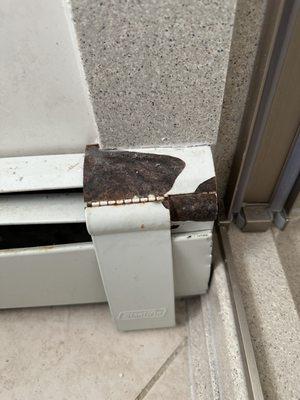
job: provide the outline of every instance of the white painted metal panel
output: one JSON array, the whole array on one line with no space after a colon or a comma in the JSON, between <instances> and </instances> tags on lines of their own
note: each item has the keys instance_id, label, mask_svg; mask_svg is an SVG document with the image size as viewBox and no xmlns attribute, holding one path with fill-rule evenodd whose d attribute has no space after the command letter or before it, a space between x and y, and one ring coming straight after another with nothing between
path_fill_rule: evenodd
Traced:
<instances>
[{"instance_id":1,"label":"white painted metal panel","mask_svg":"<svg viewBox=\"0 0 300 400\"><path fill-rule=\"evenodd\" d=\"M87 228L92 237L105 290L112 315L118 329L123 330L148 329L175 326L175 320L173 266L170 227L170 217L169 212L159 201L150 203L126 205L120 206L92 207L86 209Z\"/></svg>"},{"instance_id":2,"label":"white painted metal panel","mask_svg":"<svg viewBox=\"0 0 300 400\"><path fill-rule=\"evenodd\" d=\"M210 230L212 231L214 225L214 221L176 221L171 223L172 225L171 232L172 234L183 233L187 233L196 232L204 230Z\"/></svg>"},{"instance_id":3,"label":"white painted metal panel","mask_svg":"<svg viewBox=\"0 0 300 400\"><path fill-rule=\"evenodd\" d=\"M0 5L1 22L0 27L0 74L1 78L0 103L0 156L55 154L83 152L86 144L98 141L97 129L85 79L70 8L66 0L39 1L35 0L1 0Z\"/></svg>"},{"instance_id":4,"label":"white painted metal panel","mask_svg":"<svg viewBox=\"0 0 300 400\"><path fill-rule=\"evenodd\" d=\"M87 303L100 302L106 301L104 290L92 244L76 244L9 250L4 250L0 251L0 308L8 308Z\"/></svg>"},{"instance_id":5,"label":"white painted metal panel","mask_svg":"<svg viewBox=\"0 0 300 400\"><path fill-rule=\"evenodd\" d=\"M18 249L0 250L0 309L10 308L73 304L95 303L107 301L93 245L92 243L79 243L74 244ZM175 297L182 297L205 293L207 289L209 278L211 250L211 231L199 232L193 241L186 243L181 235L173 235L172 238ZM192 259L182 251L191 251L198 258Z\"/></svg>"},{"instance_id":6,"label":"white painted metal panel","mask_svg":"<svg viewBox=\"0 0 300 400\"><path fill-rule=\"evenodd\" d=\"M84 154L65 154L63 155L55 155L24 157L18 157L0 158L0 193L21 192L77 188L82 188L83 182L83 166Z\"/></svg>"},{"instance_id":7,"label":"white painted metal panel","mask_svg":"<svg viewBox=\"0 0 300 400\"><path fill-rule=\"evenodd\" d=\"M208 230L208 231L185 233L181 233L172 235L172 242L174 266L174 276L175 292L177 296L191 296L206 292L208 288L208 284L211 270L212 242L212 232Z\"/></svg>"},{"instance_id":8,"label":"white painted metal panel","mask_svg":"<svg viewBox=\"0 0 300 400\"><path fill-rule=\"evenodd\" d=\"M75 188L82 188L83 184L83 170L84 154L65 154L61 155L51 155L27 157L16 157L0 158L0 193L18 192ZM201 183L215 176L212 154L210 146L198 146L196 147L174 148L156 148L130 149L127 151L136 151L146 153L154 153L173 156L181 158L185 163L185 167L176 179L172 188L167 194L172 194L193 193Z\"/></svg>"},{"instance_id":9,"label":"white painted metal panel","mask_svg":"<svg viewBox=\"0 0 300 400\"><path fill-rule=\"evenodd\" d=\"M38 224L71 223L85 223L85 217L83 195L80 193L52 193L48 194L38 194L0 195L0 225L15 225Z\"/></svg>"},{"instance_id":10,"label":"white painted metal panel","mask_svg":"<svg viewBox=\"0 0 300 400\"><path fill-rule=\"evenodd\" d=\"M18 194L17 196L14 194L0 195L0 225L13 225L59 223L86 223L84 206L83 193L50 193L46 194ZM179 221L172 223L173 227L171 231L172 234L176 233L191 232L206 230L212 230L214 221Z\"/></svg>"}]
</instances>

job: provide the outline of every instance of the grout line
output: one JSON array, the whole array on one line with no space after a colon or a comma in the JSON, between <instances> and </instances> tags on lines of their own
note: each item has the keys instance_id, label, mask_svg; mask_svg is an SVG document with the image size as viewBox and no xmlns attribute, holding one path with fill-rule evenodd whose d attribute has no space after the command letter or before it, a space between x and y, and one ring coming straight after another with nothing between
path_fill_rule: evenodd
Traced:
<instances>
[{"instance_id":1,"label":"grout line","mask_svg":"<svg viewBox=\"0 0 300 400\"><path fill-rule=\"evenodd\" d=\"M164 373L172 362L183 349L187 344L187 337L184 338L184 339L176 348L161 366L158 370L149 381L146 385L137 396L134 400L143 400L148 393Z\"/></svg>"}]
</instances>

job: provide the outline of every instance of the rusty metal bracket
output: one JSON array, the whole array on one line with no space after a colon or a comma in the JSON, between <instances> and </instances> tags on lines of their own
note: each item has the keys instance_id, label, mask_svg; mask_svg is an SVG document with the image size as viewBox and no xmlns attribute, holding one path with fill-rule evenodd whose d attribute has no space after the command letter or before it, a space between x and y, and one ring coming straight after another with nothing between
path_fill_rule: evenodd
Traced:
<instances>
[{"instance_id":1,"label":"rusty metal bracket","mask_svg":"<svg viewBox=\"0 0 300 400\"><path fill-rule=\"evenodd\" d=\"M100 150L98 144L86 146L84 165L84 183L83 187L84 199L88 207L94 206L117 205L136 203L143 203L151 201L163 201L164 206L169 209L172 221L211 221L217 218L217 203L216 182L212 164L206 166L211 169L207 173L213 176L196 186L191 188L191 192L182 192L179 186L176 192L169 193L174 185L177 178L186 166L184 160L174 156L152 153L153 149L145 149L150 153L135 151L113 150ZM168 149L169 154L173 149Z\"/></svg>"},{"instance_id":2,"label":"rusty metal bracket","mask_svg":"<svg viewBox=\"0 0 300 400\"><path fill-rule=\"evenodd\" d=\"M173 262L174 251L172 251L171 228L175 233L177 242L181 244L181 254L176 253L178 258L184 261L187 271L194 271L198 277L202 267L206 272L203 276L207 280L210 267L210 247L208 247L208 257L197 252L197 240L204 239L197 232L207 228L207 223L214 221L217 215L217 200L215 174L210 148L205 146L182 148L164 148L129 150L101 150L98 145L91 145L86 148L84 163L84 181L83 190L86 207L87 228L92 237L102 279L112 315L118 328L124 330L167 327L175 325ZM193 231L193 235L186 234Z\"/></svg>"}]
</instances>

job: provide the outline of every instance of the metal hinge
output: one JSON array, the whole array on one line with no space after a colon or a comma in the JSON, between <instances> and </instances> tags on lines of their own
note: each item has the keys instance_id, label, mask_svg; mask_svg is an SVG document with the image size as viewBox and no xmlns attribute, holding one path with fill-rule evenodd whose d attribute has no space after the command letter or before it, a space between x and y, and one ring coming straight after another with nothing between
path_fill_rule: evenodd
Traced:
<instances>
[{"instance_id":1,"label":"metal hinge","mask_svg":"<svg viewBox=\"0 0 300 400\"><path fill-rule=\"evenodd\" d=\"M92 202L87 202L87 207L111 206L113 205L134 204L152 202L158 201L162 201L168 196L159 196L151 195L151 194L146 197L141 197L136 196L130 199L112 200L107 200Z\"/></svg>"}]
</instances>

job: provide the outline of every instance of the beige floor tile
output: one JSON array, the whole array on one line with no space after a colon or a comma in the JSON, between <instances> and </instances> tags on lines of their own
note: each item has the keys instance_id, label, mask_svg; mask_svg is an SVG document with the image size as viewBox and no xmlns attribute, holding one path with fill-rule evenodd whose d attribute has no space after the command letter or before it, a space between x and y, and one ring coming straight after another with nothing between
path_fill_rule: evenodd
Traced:
<instances>
[{"instance_id":1,"label":"beige floor tile","mask_svg":"<svg viewBox=\"0 0 300 400\"><path fill-rule=\"evenodd\" d=\"M123 333L117 332L111 321L107 305L74 306L2 311L0 315L0 340L2 349L0 355L0 400L86 400L120 400L134 400L181 343L185 341L187 336L185 306L184 302L177 303L177 328ZM165 379L168 379L169 371L161 379L160 385L164 385ZM186 365L183 363L182 375L180 379L183 383ZM175 365L179 362L184 353L182 353Z\"/></svg>"},{"instance_id":2,"label":"beige floor tile","mask_svg":"<svg viewBox=\"0 0 300 400\"><path fill-rule=\"evenodd\" d=\"M157 381L149 391L144 398L146 400L189 400L190 398L189 375L187 346L185 342L177 355L170 363Z\"/></svg>"}]
</instances>

